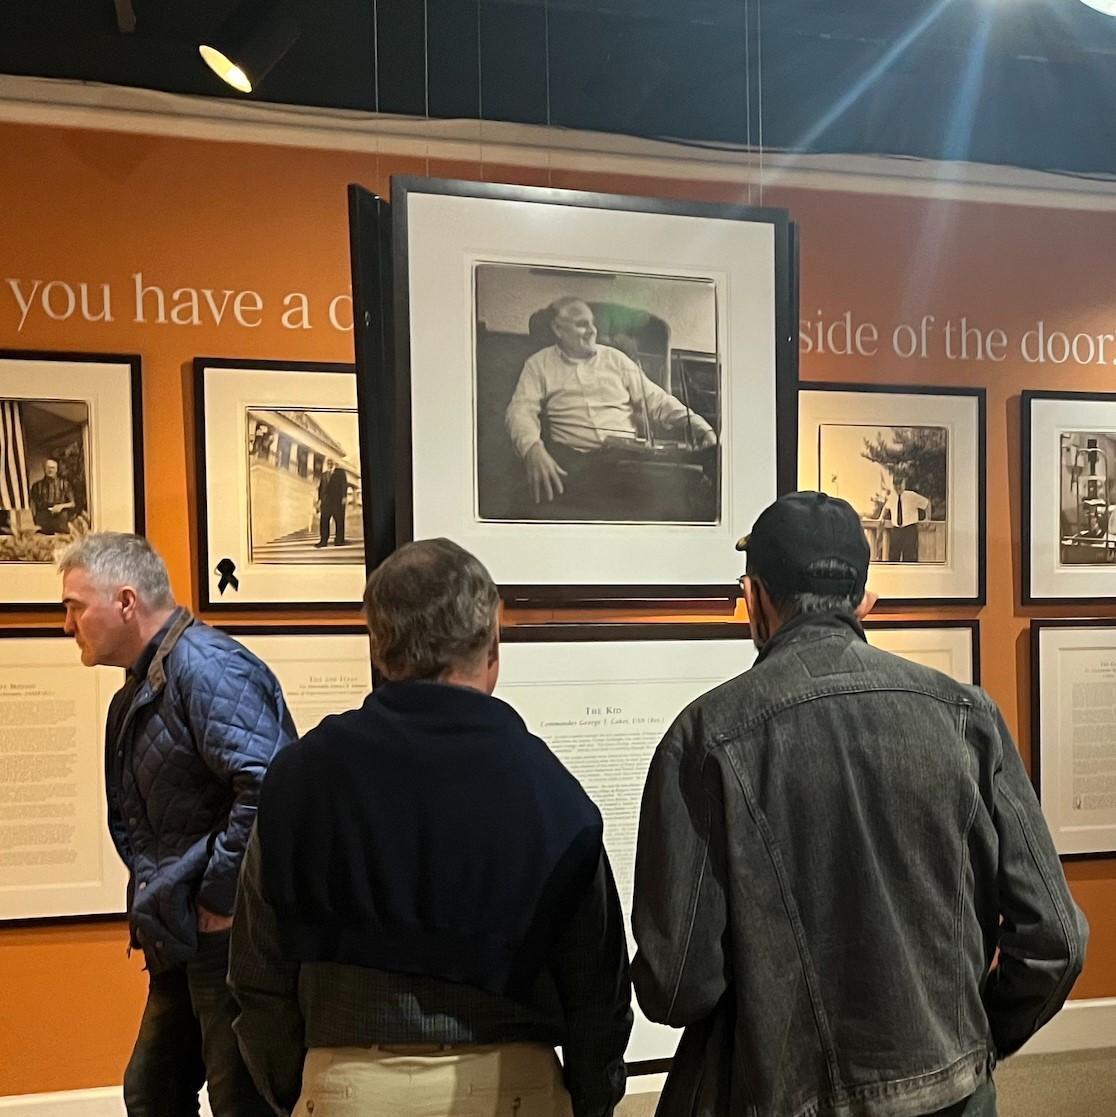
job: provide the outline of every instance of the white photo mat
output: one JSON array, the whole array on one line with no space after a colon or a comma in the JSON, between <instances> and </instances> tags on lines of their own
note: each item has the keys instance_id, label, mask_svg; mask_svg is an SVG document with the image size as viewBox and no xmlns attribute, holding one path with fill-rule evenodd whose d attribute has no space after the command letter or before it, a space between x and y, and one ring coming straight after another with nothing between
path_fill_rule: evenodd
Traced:
<instances>
[{"instance_id":1,"label":"white photo mat","mask_svg":"<svg viewBox=\"0 0 1116 1117\"><path fill-rule=\"evenodd\" d=\"M1116 598L1116 563L1096 565L1074 565L1061 562L1061 435L1066 432L1081 431L1116 434L1116 395L1108 399L1083 397L1048 398L1043 395L1026 393L1022 420L1029 423L1029 460L1023 464L1030 485L1023 498L1028 504L1029 538L1022 539L1029 560L1029 578L1024 590L1026 601L1069 599ZM1116 476L1115 461L1110 463Z\"/></svg>"},{"instance_id":2,"label":"white photo mat","mask_svg":"<svg viewBox=\"0 0 1116 1117\"><path fill-rule=\"evenodd\" d=\"M738 571L732 545L776 494L775 227L766 223L411 192L407 197L408 287L410 314L413 537L449 536L480 557L500 585L666 585L733 584ZM484 263L513 263L714 280L716 286L717 348L723 370L720 522L712 525L587 523L481 522L474 513L474 266Z\"/></svg>"},{"instance_id":3,"label":"white photo mat","mask_svg":"<svg viewBox=\"0 0 1116 1117\"><path fill-rule=\"evenodd\" d=\"M946 600L978 602L982 595L982 558L981 487L984 481L979 465L983 443L980 397L974 394L936 394L933 389L902 391L847 390L843 387L810 388L806 385L799 391L799 488L828 491L818 468L819 429L826 424L888 427L942 427L947 429L948 543L945 563L872 563L868 585L884 601Z\"/></svg>"},{"instance_id":4,"label":"white photo mat","mask_svg":"<svg viewBox=\"0 0 1116 1117\"><path fill-rule=\"evenodd\" d=\"M372 688L372 675L367 632L346 630L337 632L281 630L270 632L259 629L246 630L237 626L221 626L223 630L246 647L270 668L278 680L300 736L317 726L324 717L360 707Z\"/></svg>"},{"instance_id":5,"label":"white photo mat","mask_svg":"<svg viewBox=\"0 0 1116 1117\"><path fill-rule=\"evenodd\" d=\"M249 411L291 409L357 411L355 372L298 369L234 367L200 362L205 433L202 454L205 484L198 494L205 530L199 571L208 595L206 607L228 607L358 603L361 599L365 578L364 561L330 565L251 562L249 512L249 457L246 432ZM216 568L226 557L235 563L236 589L227 583L222 593L223 574Z\"/></svg>"},{"instance_id":6,"label":"white photo mat","mask_svg":"<svg viewBox=\"0 0 1116 1117\"><path fill-rule=\"evenodd\" d=\"M108 833L104 767L104 732L109 701L124 680L122 671L106 667L84 668L76 642L60 635L31 635L32 630L0 630L0 920L75 917L123 913L126 908L127 874Z\"/></svg>"},{"instance_id":7,"label":"white photo mat","mask_svg":"<svg viewBox=\"0 0 1116 1117\"><path fill-rule=\"evenodd\" d=\"M137 490L142 493L142 476L136 477L134 466L139 448L133 444L133 431L139 429L141 417L133 414L133 363L127 359L67 359L64 354L30 358L0 356L0 400L82 402L88 409L86 452L88 495L93 530L142 531L143 509L137 502ZM52 562L18 562L0 562L0 605L10 607L25 605L57 605L61 599L61 578ZM38 476L27 477L28 485L36 481Z\"/></svg>"},{"instance_id":8,"label":"white photo mat","mask_svg":"<svg viewBox=\"0 0 1116 1117\"><path fill-rule=\"evenodd\" d=\"M1037 769L1039 798L1056 847L1060 855L1116 853L1116 624L1061 625L1057 622L1032 622L1032 644L1035 715L1032 742L1032 768Z\"/></svg>"},{"instance_id":9,"label":"white photo mat","mask_svg":"<svg viewBox=\"0 0 1116 1117\"><path fill-rule=\"evenodd\" d=\"M979 680L976 627L924 624L873 624L869 619L864 626L867 642L874 647L893 653L911 661L942 672L960 683L972 685Z\"/></svg>"}]
</instances>

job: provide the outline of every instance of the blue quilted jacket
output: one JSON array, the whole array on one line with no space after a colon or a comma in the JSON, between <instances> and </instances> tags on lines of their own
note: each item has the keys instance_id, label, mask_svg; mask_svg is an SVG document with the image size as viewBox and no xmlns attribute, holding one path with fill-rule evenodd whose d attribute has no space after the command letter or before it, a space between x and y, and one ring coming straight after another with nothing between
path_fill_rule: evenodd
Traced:
<instances>
[{"instance_id":1,"label":"blue quilted jacket","mask_svg":"<svg viewBox=\"0 0 1116 1117\"><path fill-rule=\"evenodd\" d=\"M117 739L106 742L106 775L110 829L115 846L130 871L128 912L134 943L143 949L149 969L155 973L189 961L197 949L196 904L226 916L234 910L239 867L255 817L260 785L273 755L297 736L278 681L259 659L230 637L193 618L187 609L178 609L123 717Z\"/></svg>"}]
</instances>

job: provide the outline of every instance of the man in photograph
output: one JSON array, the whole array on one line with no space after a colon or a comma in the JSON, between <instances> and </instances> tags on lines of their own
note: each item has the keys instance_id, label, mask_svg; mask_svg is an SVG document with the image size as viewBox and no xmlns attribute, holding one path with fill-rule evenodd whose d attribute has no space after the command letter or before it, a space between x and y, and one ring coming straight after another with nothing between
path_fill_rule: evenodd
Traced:
<instances>
[{"instance_id":1,"label":"man in photograph","mask_svg":"<svg viewBox=\"0 0 1116 1117\"><path fill-rule=\"evenodd\" d=\"M615 492L616 470L608 449L646 438L655 428L666 430L695 450L716 448L717 435L704 419L648 378L634 361L618 349L597 343L597 329L592 310L582 298L564 295L549 306L555 343L527 358L505 414L506 429L524 468L527 485L535 505L558 501L567 494L590 501ZM544 442L544 420L548 433Z\"/></svg>"},{"instance_id":2,"label":"man in photograph","mask_svg":"<svg viewBox=\"0 0 1116 1117\"><path fill-rule=\"evenodd\" d=\"M858 515L848 503L814 491L785 494L763 512L739 547L748 553L743 589L758 655L751 669L699 698L681 713L654 753L643 793L635 868L633 982L647 1017L684 1030L656 1117L811 1114L820 1117L993 1117L997 1109L992 1070L1056 1015L1082 969L1088 926L1074 902L1030 780L999 709L984 691L867 644L860 622L875 601L866 588L870 552Z\"/></svg>"},{"instance_id":3,"label":"man in photograph","mask_svg":"<svg viewBox=\"0 0 1116 1117\"><path fill-rule=\"evenodd\" d=\"M315 547L321 548L328 546L331 520L333 525L334 544L342 547L345 543L345 520L347 493L347 472L331 459L327 459L318 484L317 502L320 520L320 538Z\"/></svg>"},{"instance_id":4,"label":"man in photograph","mask_svg":"<svg viewBox=\"0 0 1116 1117\"><path fill-rule=\"evenodd\" d=\"M70 529L70 524L76 513L76 503L71 485L67 480L59 476L59 465L55 459L47 459L44 463L44 476L29 487L34 521L40 532L45 535L66 534Z\"/></svg>"},{"instance_id":5,"label":"man in photograph","mask_svg":"<svg viewBox=\"0 0 1116 1117\"><path fill-rule=\"evenodd\" d=\"M255 816L259 789L270 761L296 734L279 684L265 665L240 644L175 605L164 561L140 535L105 532L90 534L67 550L61 560L66 632L76 637L83 664L126 668L125 682L110 703L105 734L108 819L112 841L129 871L128 907L131 947L142 949L148 973L148 996L134 1049L124 1074L123 1093L128 1117L198 1117L198 1093L205 1082L214 1117L273 1117L244 1066L232 1027L236 1007L226 987L229 939L240 865Z\"/></svg>"},{"instance_id":6,"label":"man in photograph","mask_svg":"<svg viewBox=\"0 0 1116 1117\"><path fill-rule=\"evenodd\" d=\"M919 562L919 522L929 518L931 505L930 499L907 487L905 473L897 470L893 475L893 487L881 510L879 518L882 527L889 531L889 541L888 562Z\"/></svg>"},{"instance_id":7,"label":"man in photograph","mask_svg":"<svg viewBox=\"0 0 1116 1117\"><path fill-rule=\"evenodd\" d=\"M499 671L499 594L483 564L448 539L430 539L401 546L370 575L363 598L373 662L383 680L359 708L329 718L278 757L263 786L258 819L246 856L230 957L230 982L242 1009L235 1026L250 1070L277 1113L339 1113L378 1117L609 1117L625 1091L624 1055L632 1020L623 914L603 844L602 816L577 781L511 707L493 695Z\"/></svg>"}]
</instances>

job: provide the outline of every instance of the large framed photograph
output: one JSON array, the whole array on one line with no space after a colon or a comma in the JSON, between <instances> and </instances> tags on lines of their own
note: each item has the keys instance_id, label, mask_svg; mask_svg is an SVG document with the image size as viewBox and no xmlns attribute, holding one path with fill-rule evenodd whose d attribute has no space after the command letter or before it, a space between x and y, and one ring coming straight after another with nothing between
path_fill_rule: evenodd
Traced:
<instances>
[{"instance_id":1,"label":"large framed photograph","mask_svg":"<svg viewBox=\"0 0 1116 1117\"><path fill-rule=\"evenodd\" d=\"M647 770L656 746L679 712L698 696L746 670L756 658L748 626L731 623L700 624L559 624L511 626L501 633L501 672L496 694L513 706L580 782L601 811L605 825L606 843L626 920L630 921L639 808ZM659 1061L672 1057L679 1037L677 1030L652 1023L633 1005L636 1018L626 1057L634 1072L660 1070ZM635 950L628 921L629 949Z\"/></svg>"},{"instance_id":2,"label":"large framed photograph","mask_svg":"<svg viewBox=\"0 0 1116 1117\"><path fill-rule=\"evenodd\" d=\"M59 605L61 581L55 564L63 549L92 530L144 531L141 377L139 357L0 350L0 610Z\"/></svg>"},{"instance_id":3,"label":"large framed photograph","mask_svg":"<svg viewBox=\"0 0 1116 1117\"><path fill-rule=\"evenodd\" d=\"M885 604L984 604L986 588L985 495L985 390L956 388L912 388L864 384L802 383L799 398L798 484L801 489L820 490L847 500L859 514L871 547L869 585Z\"/></svg>"},{"instance_id":4,"label":"large framed photograph","mask_svg":"<svg viewBox=\"0 0 1116 1117\"><path fill-rule=\"evenodd\" d=\"M256 610L272 608L351 608L360 601L365 577L365 500L354 367L341 364L195 359L199 527L199 580L201 608L209 610Z\"/></svg>"},{"instance_id":5,"label":"large framed photograph","mask_svg":"<svg viewBox=\"0 0 1116 1117\"><path fill-rule=\"evenodd\" d=\"M1031 622L1032 743L1032 777L1057 850L1064 855L1092 856L1116 853L1116 620L1035 620Z\"/></svg>"},{"instance_id":6,"label":"large framed photograph","mask_svg":"<svg viewBox=\"0 0 1116 1117\"><path fill-rule=\"evenodd\" d=\"M976 619L954 620L899 621L875 620L868 618L863 625L868 643L919 664L937 670L966 685L980 685L980 658L979 623Z\"/></svg>"},{"instance_id":7,"label":"large framed photograph","mask_svg":"<svg viewBox=\"0 0 1116 1117\"><path fill-rule=\"evenodd\" d=\"M1022 570L1024 604L1116 601L1116 394L1076 392L1024 391L1021 400L1023 491Z\"/></svg>"},{"instance_id":8,"label":"large framed photograph","mask_svg":"<svg viewBox=\"0 0 1116 1117\"><path fill-rule=\"evenodd\" d=\"M126 910L127 873L113 846L106 823L103 733L109 702L124 680L123 671L106 667L84 668L76 643L59 629L0 628L0 834L0 920L28 920L120 915Z\"/></svg>"},{"instance_id":9,"label":"large framed photograph","mask_svg":"<svg viewBox=\"0 0 1116 1117\"><path fill-rule=\"evenodd\" d=\"M260 625L226 624L218 627L246 647L268 665L279 682L299 736L316 727L325 717L359 707L372 689L372 673L368 632L362 625Z\"/></svg>"},{"instance_id":10,"label":"large framed photograph","mask_svg":"<svg viewBox=\"0 0 1116 1117\"><path fill-rule=\"evenodd\" d=\"M400 539L450 536L484 560L507 599L573 600L737 596L734 543L781 488L793 488L797 347L792 343L796 279L793 227L783 211L413 178L394 178L392 185L396 290L396 367L380 369L402 402L397 511Z\"/></svg>"}]
</instances>

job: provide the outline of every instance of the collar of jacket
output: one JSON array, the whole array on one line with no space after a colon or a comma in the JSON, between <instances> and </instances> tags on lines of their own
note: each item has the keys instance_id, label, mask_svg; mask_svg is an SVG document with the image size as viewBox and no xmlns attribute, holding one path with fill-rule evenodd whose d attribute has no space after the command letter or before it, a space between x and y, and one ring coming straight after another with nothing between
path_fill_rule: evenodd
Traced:
<instances>
[{"instance_id":1,"label":"collar of jacket","mask_svg":"<svg viewBox=\"0 0 1116 1117\"><path fill-rule=\"evenodd\" d=\"M470 687L447 683L436 680L407 680L383 683L373 691L368 700L389 710L408 715L431 715L438 718L453 718L463 727L481 727L499 731L526 732L525 723L516 711L502 700Z\"/></svg>"},{"instance_id":2,"label":"collar of jacket","mask_svg":"<svg viewBox=\"0 0 1116 1117\"><path fill-rule=\"evenodd\" d=\"M165 660L185 630L194 624L195 619L189 609L179 606L172 615L171 623L152 660L147 672L146 679L154 692L158 692L166 683Z\"/></svg>"},{"instance_id":3,"label":"collar of jacket","mask_svg":"<svg viewBox=\"0 0 1116 1117\"><path fill-rule=\"evenodd\" d=\"M775 635L768 640L758 654L756 662L760 662L779 649L797 643L837 632L852 633L862 641L866 640L862 626L855 616L845 611L833 611L819 614L801 614L780 626Z\"/></svg>"}]
</instances>

